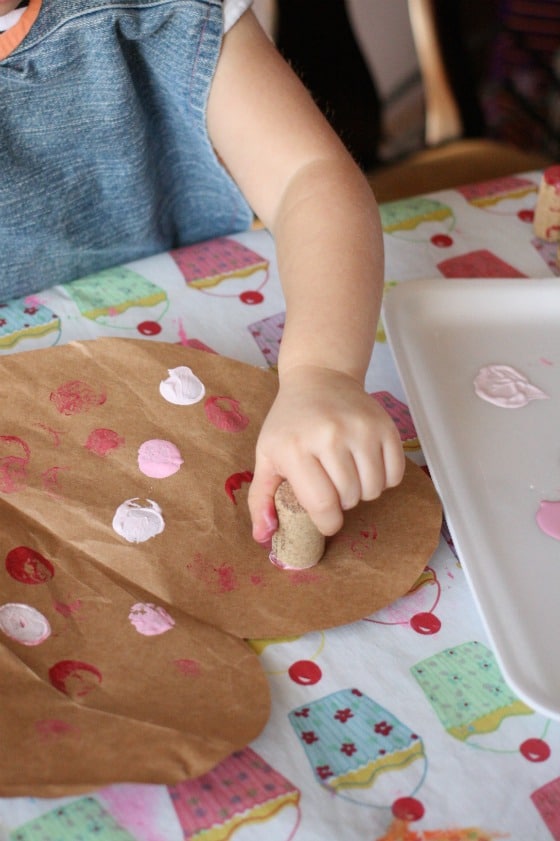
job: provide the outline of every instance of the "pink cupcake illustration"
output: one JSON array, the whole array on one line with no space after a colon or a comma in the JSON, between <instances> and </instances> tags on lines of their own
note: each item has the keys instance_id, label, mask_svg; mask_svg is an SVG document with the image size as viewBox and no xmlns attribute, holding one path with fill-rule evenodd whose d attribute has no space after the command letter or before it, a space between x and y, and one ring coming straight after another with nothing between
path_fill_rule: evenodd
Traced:
<instances>
[{"instance_id":1,"label":"pink cupcake illustration","mask_svg":"<svg viewBox=\"0 0 560 841\"><path fill-rule=\"evenodd\" d=\"M560 841L560 777L556 777L532 793L531 798L532 802L550 833L551 836L554 841Z\"/></svg>"},{"instance_id":2,"label":"pink cupcake illustration","mask_svg":"<svg viewBox=\"0 0 560 841\"><path fill-rule=\"evenodd\" d=\"M238 297L241 302L248 305L260 304L264 299L262 290L268 279L269 261L239 241L229 237L222 237L216 239L172 250L170 254L180 271L189 287L211 295L222 297Z\"/></svg>"},{"instance_id":3,"label":"pink cupcake illustration","mask_svg":"<svg viewBox=\"0 0 560 841\"><path fill-rule=\"evenodd\" d=\"M538 187L533 180L523 177L514 175L501 177L480 183L459 187L458 191L468 203L477 208L488 212L506 215L518 215L524 221L532 221L532 212L535 204Z\"/></svg>"},{"instance_id":4,"label":"pink cupcake illustration","mask_svg":"<svg viewBox=\"0 0 560 841\"><path fill-rule=\"evenodd\" d=\"M383 407L393 420L399 432L402 443L405 450L411 451L420 449L420 446L415 427L408 406L398 399L388 391L371 392L371 396Z\"/></svg>"},{"instance_id":5,"label":"pink cupcake illustration","mask_svg":"<svg viewBox=\"0 0 560 841\"><path fill-rule=\"evenodd\" d=\"M300 792L294 785L262 759L255 751L248 747L241 751L235 752L211 771L195 779L167 787L186 841L232 841L239 830L249 825L258 825L261 836L269 841L292 841L300 821ZM292 815L291 820L285 820L288 812Z\"/></svg>"},{"instance_id":6,"label":"pink cupcake illustration","mask_svg":"<svg viewBox=\"0 0 560 841\"><path fill-rule=\"evenodd\" d=\"M541 257L551 276L556 276L560 275L560 265L557 259L558 246L558 242L548 242L535 236L531 241L533 247Z\"/></svg>"},{"instance_id":7,"label":"pink cupcake illustration","mask_svg":"<svg viewBox=\"0 0 560 841\"><path fill-rule=\"evenodd\" d=\"M437 268L445 278L522 278L527 276L486 248L463 253L439 262Z\"/></svg>"},{"instance_id":8,"label":"pink cupcake illustration","mask_svg":"<svg viewBox=\"0 0 560 841\"><path fill-rule=\"evenodd\" d=\"M248 329L259 348L268 366L272 368L276 367L278 360L279 351L285 320L285 312L281 312L273 315L249 325Z\"/></svg>"}]
</instances>

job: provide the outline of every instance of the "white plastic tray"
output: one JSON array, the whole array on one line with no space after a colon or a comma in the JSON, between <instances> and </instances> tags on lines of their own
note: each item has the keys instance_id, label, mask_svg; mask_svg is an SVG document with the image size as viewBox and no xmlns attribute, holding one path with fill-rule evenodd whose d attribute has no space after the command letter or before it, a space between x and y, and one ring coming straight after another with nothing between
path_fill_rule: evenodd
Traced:
<instances>
[{"instance_id":1,"label":"white plastic tray","mask_svg":"<svg viewBox=\"0 0 560 841\"><path fill-rule=\"evenodd\" d=\"M541 501L560 501L560 279L530 280L438 280L405 281L387 293L383 309L385 326L428 466L444 506L450 531L504 675L518 696L534 709L560 719L560 541L542 532L535 519ZM472 383L481 366L504 363L518 370L549 396L513 410L495 406L477 396Z\"/></svg>"}]
</instances>

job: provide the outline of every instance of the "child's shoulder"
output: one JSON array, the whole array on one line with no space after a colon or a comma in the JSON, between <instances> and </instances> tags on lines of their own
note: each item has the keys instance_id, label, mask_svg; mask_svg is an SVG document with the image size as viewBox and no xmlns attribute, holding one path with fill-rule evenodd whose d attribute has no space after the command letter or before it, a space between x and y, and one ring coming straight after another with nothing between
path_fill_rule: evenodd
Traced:
<instances>
[{"instance_id":1,"label":"child's shoulder","mask_svg":"<svg viewBox=\"0 0 560 841\"><path fill-rule=\"evenodd\" d=\"M99 18L112 21L127 19L156 18L161 21L165 17L182 11L187 15L206 16L210 8L221 17L223 8L229 3L252 2L252 0L58 0L54 3L50 3L45 0L30 0L30 7L26 14L32 22L32 26L21 32L25 37L20 46L26 49L47 38L70 23L75 27L83 26L91 30L92 23Z\"/></svg>"}]
</instances>

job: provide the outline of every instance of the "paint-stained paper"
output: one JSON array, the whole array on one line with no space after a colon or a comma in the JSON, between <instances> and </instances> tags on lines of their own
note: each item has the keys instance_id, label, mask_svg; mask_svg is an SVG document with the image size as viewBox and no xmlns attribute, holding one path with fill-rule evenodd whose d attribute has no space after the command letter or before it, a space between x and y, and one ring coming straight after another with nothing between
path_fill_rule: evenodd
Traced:
<instances>
[{"instance_id":1,"label":"paint-stained paper","mask_svg":"<svg viewBox=\"0 0 560 841\"><path fill-rule=\"evenodd\" d=\"M410 461L402 485L348 513L341 533L328 540L325 556L315 568L298 572L282 571L268 561L268 552L252 540L247 500L257 434L278 388L275 374L201 351L149 341L98 339L1 359L0 387L3 409L0 430L0 536L1 543L0 666L2 678L0 794L56 795L122 781L172 783L201 774L257 736L269 716L269 690L257 657L244 641L305 633L358 620L397 599L413 586L438 543L442 508L428 476Z\"/></svg>"}]
</instances>

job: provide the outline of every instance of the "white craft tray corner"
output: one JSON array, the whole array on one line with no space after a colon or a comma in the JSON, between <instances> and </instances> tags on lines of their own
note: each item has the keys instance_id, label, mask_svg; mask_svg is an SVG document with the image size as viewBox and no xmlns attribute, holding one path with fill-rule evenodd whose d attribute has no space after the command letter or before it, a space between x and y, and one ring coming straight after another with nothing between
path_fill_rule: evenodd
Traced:
<instances>
[{"instance_id":1,"label":"white craft tray corner","mask_svg":"<svg viewBox=\"0 0 560 841\"><path fill-rule=\"evenodd\" d=\"M541 500L560 500L560 279L491 279L446 280L441 278L401 282L385 296L382 318L430 472L443 503L452 537L505 678L525 703L548 716L560 719L560 541L541 532L535 518ZM479 369L489 364L505 364L517 369L549 396L518 409L503 409L478 398L472 384Z\"/></svg>"}]
</instances>

